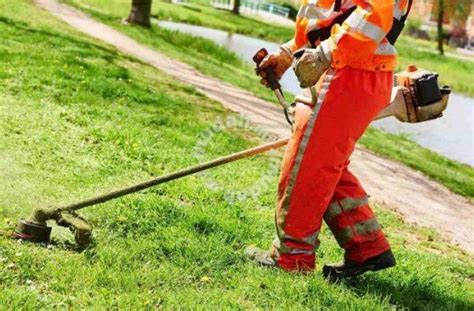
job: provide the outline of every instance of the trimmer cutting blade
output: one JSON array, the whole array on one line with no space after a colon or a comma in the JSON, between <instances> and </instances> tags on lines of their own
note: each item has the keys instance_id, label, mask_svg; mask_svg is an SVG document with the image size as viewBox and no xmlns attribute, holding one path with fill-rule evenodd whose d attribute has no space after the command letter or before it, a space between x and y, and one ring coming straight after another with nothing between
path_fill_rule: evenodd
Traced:
<instances>
[{"instance_id":1,"label":"trimmer cutting blade","mask_svg":"<svg viewBox=\"0 0 474 311\"><path fill-rule=\"evenodd\" d=\"M48 243L50 240L51 232L52 228L45 225L36 223L23 219L21 219L16 229L13 233L13 237L27 241L38 243Z\"/></svg>"},{"instance_id":2,"label":"trimmer cutting blade","mask_svg":"<svg viewBox=\"0 0 474 311\"><path fill-rule=\"evenodd\" d=\"M81 217L72 211L49 210L37 209L29 220L21 219L12 235L15 238L36 243L48 243L50 240L51 232L52 228L46 225L46 221L53 220L60 226L68 228L74 235L77 249L85 249L91 243L91 226Z\"/></svg>"}]
</instances>

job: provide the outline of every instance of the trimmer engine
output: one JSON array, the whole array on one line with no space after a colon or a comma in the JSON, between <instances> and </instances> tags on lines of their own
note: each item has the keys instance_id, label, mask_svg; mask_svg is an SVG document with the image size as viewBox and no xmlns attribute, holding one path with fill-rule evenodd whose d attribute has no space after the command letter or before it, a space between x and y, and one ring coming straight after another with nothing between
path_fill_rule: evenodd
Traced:
<instances>
[{"instance_id":1,"label":"trimmer engine","mask_svg":"<svg viewBox=\"0 0 474 311\"><path fill-rule=\"evenodd\" d=\"M438 74L421 69L419 69L414 65L409 65L407 70L395 74L395 86L393 90L391 104L376 118L379 119L392 115L402 122L417 123L426 121L438 118L442 116L442 112L447 108L448 101L451 90L449 86L443 86L441 89L438 84Z\"/></svg>"},{"instance_id":2,"label":"trimmer engine","mask_svg":"<svg viewBox=\"0 0 474 311\"><path fill-rule=\"evenodd\" d=\"M393 116L402 122L417 123L428 121L441 117L443 112L447 107L451 90L449 86L444 86L440 88L438 84L438 74L423 69L419 69L414 65L410 65L406 70L395 74L395 81L390 102L379 114L375 119L376 120ZM294 118L296 103L301 103L307 105L315 105L317 96L305 94L303 95L297 95L294 100L294 104L289 109L289 115ZM311 91L314 91L315 87L311 87Z\"/></svg>"}]
</instances>

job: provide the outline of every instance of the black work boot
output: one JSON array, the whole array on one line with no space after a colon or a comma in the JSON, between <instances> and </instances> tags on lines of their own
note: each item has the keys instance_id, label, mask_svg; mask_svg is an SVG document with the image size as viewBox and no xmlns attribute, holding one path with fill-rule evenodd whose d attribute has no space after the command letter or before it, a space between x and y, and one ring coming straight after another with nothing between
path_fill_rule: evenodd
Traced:
<instances>
[{"instance_id":1,"label":"black work boot","mask_svg":"<svg viewBox=\"0 0 474 311\"><path fill-rule=\"evenodd\" d=\"M254 246L249 246L245 251L247 258L259 265L269 267L275 267L276 263L275 259L271 256L271 251L267 250L263 250Z\"/></svg>"},{"instance_id":2,"label":"black work boot","mask_svg":"<svg viewBox=\"0 0 474 311\"><path fill-rule=\"evenodd\" d=\"M360 275L368 271L376 271L384 269L397 265L391 249L376 256L369 258L362 263L358 263L349 260L345 260L345 262L336 264L328 264L323 267L323 273L324 277L333 282L343 279L348 278L352 278Z\"/></svg>"}]
</instances>

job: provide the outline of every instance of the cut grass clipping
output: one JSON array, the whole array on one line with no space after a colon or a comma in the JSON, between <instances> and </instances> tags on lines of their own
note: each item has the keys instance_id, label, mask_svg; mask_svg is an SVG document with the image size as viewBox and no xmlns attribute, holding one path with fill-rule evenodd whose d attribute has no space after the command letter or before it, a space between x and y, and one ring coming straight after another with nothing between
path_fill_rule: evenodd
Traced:
<instances>
[{"instance_id":1,"label":"cut grass clipping","mask_svg":"<svg viewBox=\"0 0 474 311\"><path fill-rule=\"evenodd\" d=\"M386 209L376 208L398 259L398 267L376 274L369 274L356 281L333 285L329 284L317 273L309 275L295 275L255 266L244 259L243 250L249 243L267 247L273 236L273 209L278 170L272 166L279 162L281 154L275 153L243 161L101 205L83 213L94 225L95 245L81 254L68 250L66 232L56 231L55 243L48 248L19 242L0 236L0 310L73 309L278 309L391 310L396 309L435 310L472 310L474 306L474 265L470 256L444 242L442 237L431 231L406 225L396 214ZM0 101L0 232L12 231L18 216L25 216L38 206L53 206L134 182L260 143L261 137L245 127L245 123L213 102L156 70L124 57L102 44L77 33L25 0L0 1L0 90L2 94ZM318 265L341 259L342 254L328 230L324 227Z\"/></svg>"}]
</instances>

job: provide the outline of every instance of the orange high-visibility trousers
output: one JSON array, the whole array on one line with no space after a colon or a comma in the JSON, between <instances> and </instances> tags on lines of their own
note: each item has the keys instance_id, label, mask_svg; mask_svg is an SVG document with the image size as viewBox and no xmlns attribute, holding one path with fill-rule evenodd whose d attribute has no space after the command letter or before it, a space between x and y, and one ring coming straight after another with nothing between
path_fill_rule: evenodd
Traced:
<instances>
[{"instance_id":1,"label":"orange high-visibility trousers","mask_svg":"<svg viewBox=\"0 0 474 311\"><path fill-rule=\"evenodd\" d=\"M368 197L358 181L348 170L349 158L355 147L356 142L377 114L389 103L393 82L392 72L376 72L346 67L341 69L330 69L318 83L319 96L316 108L299 104L296 109L294 132L288 144L283 163L280 177L276 215L277 237L272 247L279 266L286 270L312 270L315 266L315 250L319 244L318 235L324 218L341 247L345 248L345 257L356 262L362 262L391 248L368 204Z\"/></svg>"}]
</instances>

